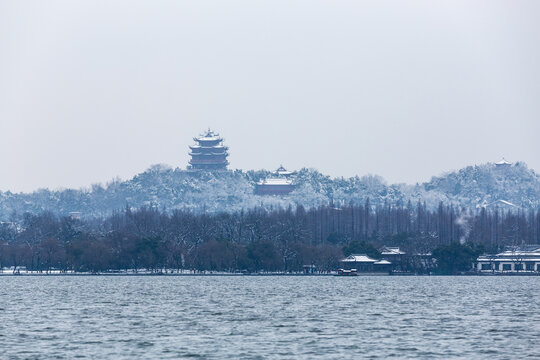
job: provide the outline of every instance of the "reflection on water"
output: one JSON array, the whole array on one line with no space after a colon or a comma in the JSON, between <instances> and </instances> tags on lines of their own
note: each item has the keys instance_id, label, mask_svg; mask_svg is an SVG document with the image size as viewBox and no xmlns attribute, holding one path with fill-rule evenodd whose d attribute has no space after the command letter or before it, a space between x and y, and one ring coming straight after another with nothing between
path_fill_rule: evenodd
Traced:
<instances>
[{"instance_id":1,"label":"reflection on water","mask_svg":"<svg viewBox=\"0 0 540 360\"><path fill-rule=\"evenodd\" d=\"M135 358L283 358L332 359L355 358L489 358L540 358L540 277L289 277L285 276L267 277L246 276L166 277L130 276L104 277L0 277L0 348L3 353L2 358L14 359L87 358L110 359Z\"/></svg>"}]
</instances>

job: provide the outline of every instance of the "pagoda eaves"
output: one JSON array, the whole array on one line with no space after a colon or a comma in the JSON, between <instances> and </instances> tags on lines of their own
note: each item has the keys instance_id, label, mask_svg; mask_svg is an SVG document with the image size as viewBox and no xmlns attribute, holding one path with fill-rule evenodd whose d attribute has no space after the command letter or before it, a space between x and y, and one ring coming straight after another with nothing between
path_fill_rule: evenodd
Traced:
<instances>
[{"instance_id":1,"label":"pagoda eaves","mask_svg":"<svg viewBox=\"0 0 540 360\"><path fill-rule=\"evenodd\" d=\"M227 153L228 147L222 144L223 140L218 134L209 129L206 133L202 134L198 137L193 138L197 144L188 147L192 150L188 153L192 157L189 161L190 166L187 168L194 170L226 170L226 168L229 163L227 160L228 152Z\"/></svg>"}]
</instances>

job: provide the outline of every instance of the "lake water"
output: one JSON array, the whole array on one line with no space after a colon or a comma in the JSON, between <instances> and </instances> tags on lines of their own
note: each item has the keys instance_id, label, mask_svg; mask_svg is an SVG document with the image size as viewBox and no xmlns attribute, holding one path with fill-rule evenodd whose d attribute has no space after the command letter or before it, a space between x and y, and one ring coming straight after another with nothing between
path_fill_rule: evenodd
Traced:
<instances>
[{"instance_id":1,"label":"lake water","mask_svg":"<svg viewBox=\"0 0 540 360\"><path fill-rule=\"evenodd\" d=\"M258 276L1 276L0 281L0 359L66 359L81 358L104 359L150 358L281 359L303 358L308 359L372 358L481 359L540 358L540 277L374 277Z\"/></svg>"}]
</instances>

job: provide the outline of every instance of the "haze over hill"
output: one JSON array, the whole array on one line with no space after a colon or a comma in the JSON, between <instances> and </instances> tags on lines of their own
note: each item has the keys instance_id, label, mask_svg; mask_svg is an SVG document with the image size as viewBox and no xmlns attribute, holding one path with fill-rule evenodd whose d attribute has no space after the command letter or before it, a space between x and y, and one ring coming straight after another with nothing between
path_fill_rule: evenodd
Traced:
<instances>
[{"instance_id":1,"label":"haze over hill","mask_svg":"<svg viewBox=\"0 0 540 360\"><path fill-rule=\"evenodd\" d=\"M230 167L242 169L273 169L280 161L291 168L313 167L333 177L378 173L392 183L428 181L432 175L505 156L524 161L531 167L540 170L540 101L540 50L539 1L414 1L287 1L283 0L183 1L118 0L114 1L7 1L0 1L0 119L2 165L0 189L29 192L41 187L77 188L117 176L126 180L151 164L163 162L184 168L192 138L208 126L222 134L231 148Z\"/></svg>"},{"instance_id":2,"label":"haze over hill","mask_svg":"<svg viewBox=\"0 0 540 360\"><path fill-rule=\"evenodd\" d=\"M474 209L482 206L493 207L498 206L505 209L536 208L540 207L540 177L524 163L519 162L509 166L501 168L492 163L472 166L433 177L430 181L413 185L405 184L388 184L379 176L370 175L347 178L332 178L313 169L302 168L295 177L296 190L286 196L260 196L254 194L255 184L269 175L269 171L244 171L206 172L175 169L162 165L156 165L126 181L113 181L104 186L95 184L89 189L41 190L31 193L0 192L0 219L5 220L26 212L35 213L50 211L59 215L67 215L71 212L81 212L83 217L105 216L127 205L131 207L154 206L168 210L183 209L199 212L238 211L260 206L268 208L295 206L314 207L324 204L333 204L337 207L352 203L364 204L368 198L372 205L407 205L408 200L413 203L425 201L428 207L434 208L441 202Z\"/></svg>"}]
</instances>

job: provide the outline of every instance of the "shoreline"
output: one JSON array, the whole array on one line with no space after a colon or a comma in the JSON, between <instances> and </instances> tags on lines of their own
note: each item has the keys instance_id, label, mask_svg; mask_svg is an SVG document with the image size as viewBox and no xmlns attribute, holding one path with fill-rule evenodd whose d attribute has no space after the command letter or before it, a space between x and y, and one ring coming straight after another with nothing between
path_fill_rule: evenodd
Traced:
<instances>
[{"instance_id":1,"label":"shoreline","mask_svg":"<svg viewBox=\"0 0 540 360\"><path fill-rule=\"evenodd\" d=\"M384 273L359 273L355 276L340 276L333 273L308 274L300 273L227 273L219 272L213 273L209 272L195 273L162 273L156 272L152 273L148 272L125 272L119 273L113 272L109 273L105 272L101 273L87 273L81 272L59 273L29 272L20 273L4 272L0 272L0 277L79 277L93 277L100 276L109 277L128 276L126 277L137 276L184 277L262 277L284 276L293 277L353 277L402 277L451 276L469 276L474 277L479 276L483 277L532 276L540 276L540 273L473 273L446 275L440 274L425 274L403 273L394 274Z\"/></svg>"}]
</instances>

